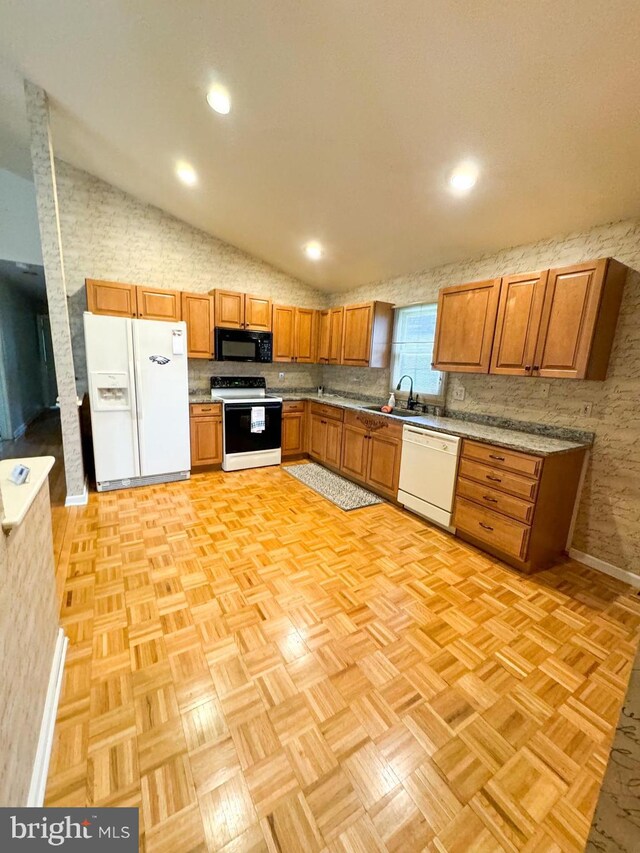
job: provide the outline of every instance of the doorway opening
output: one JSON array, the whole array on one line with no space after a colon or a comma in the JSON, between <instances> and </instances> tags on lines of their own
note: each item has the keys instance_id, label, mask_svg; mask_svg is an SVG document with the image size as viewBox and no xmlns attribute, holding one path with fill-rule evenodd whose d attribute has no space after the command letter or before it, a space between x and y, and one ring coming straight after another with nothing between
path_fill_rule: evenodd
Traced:
<instances>
[{"instance_id":1,"label":"doorway opening","mask_svg":"<svg viewBox=\"0 0 640 853\"><path fill-rule=\"evenodd\" d=\"M0 259L0 458L16 458L27 456L52 455L57 460L50 478L52 503L64 503L65 489L59 410L57 406L57 389L44 270L42 266Z\"/></svg>"}]
</instances>

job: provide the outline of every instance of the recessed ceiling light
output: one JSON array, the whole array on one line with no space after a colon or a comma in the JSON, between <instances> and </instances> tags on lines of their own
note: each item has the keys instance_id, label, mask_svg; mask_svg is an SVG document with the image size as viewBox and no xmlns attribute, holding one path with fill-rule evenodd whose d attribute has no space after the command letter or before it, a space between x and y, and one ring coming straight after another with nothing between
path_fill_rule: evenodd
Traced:
<instances>
[{"instance_id":1,"label":"recessed ceiling light","mask_svg":"<svg viewBox=\"0 0 640 853\"><path fill-rule=\"evenodd\" d=\"M211 88L207 95L207 102L212 109L220 114L226 115L231 111L231 105L230 96L227 90L223 86L217 85Z\"/></svg>"},{"instance_id":2,"label":"recessed ceiling light","mask_svg":"<svg viewBox=\"0 0 640 853\"><path fill-rule=\"evenodd\" d=\"M479 170L476 164L471 161L466 161L461 163L454 169L449 178L449 184L452 190L458 194L463 194L469 191L475 184L478 178Z\"/></svg>"},{"instance_id":3,"label":"recessed ceiling light","mask_svg":"<svg viewBox=\"0 0 640 853\"><path fill-rule=\"evenodd\" d=\"M191 164L181 161L176 164L176 173L179 179L185 184L189 186L194 186L197 182L197 175Z\"/></svg>"},{"instance_id":4,"label":"recessed ceiling light","mask_svg":"<svg viewBox=\"0 0 640 853\"><path fill-rule=\"evenodd\" d=\"M307 257L311 260L316 261L320 260L323 255L324 251L322 246L319 242L315 241L310 241L304 245L304 251Z\"/></svg>"}]
</instances>

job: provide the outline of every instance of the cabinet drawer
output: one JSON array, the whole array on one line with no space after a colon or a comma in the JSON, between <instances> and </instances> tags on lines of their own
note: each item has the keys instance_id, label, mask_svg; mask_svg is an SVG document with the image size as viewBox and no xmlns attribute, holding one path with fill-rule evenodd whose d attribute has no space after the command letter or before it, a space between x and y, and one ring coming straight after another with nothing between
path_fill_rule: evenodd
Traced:
<instances>
[{"instance_id":1,"label":"cabinet drawer","mask_svg":"<svg viewBox=\"0 0 640 853\"><path fill-rule=\"evenodd\" d=\"M190 404L190 417L205 416L212 416L217 417L221 416L221 403L206 403L200 404Z\"/></svg>"},{"instance_id":2,"label":"cabinet drawer","mask_svg":"<svg viewBox=\"0 0 640 853\"><path fill-rule=\"evenodd\" d=\"M488 465L522 474L529 477L537 478L541 475L543 461L542 457L533 456L483 443L465 440L463 443L462 456L467 458L476 460Z\"/></svg>"},{"instance_id":3,"label":"cabinet drawer","mask_svg":"<svg viewBox=\"0 0 640 853\"><path fill-rule=\"evenodd\" d=\"M342 409L331 405L321 404L314 402L310 404L310 411L312 415L317 415L321 417L342 421L343 419L344 413Z\"/></svg>"},{"instance_id":4,"label":"cabinet drawer","mask_svg":"<svg viewBox=\"0 0 640 853\"><path fill-rule=\"evenodd\" d=\"M454 524L456 528L508 555L524 561L527 555L530 527L483 508L459 496L456 501Z\"/></svg>"},{"instance_id":5,"label":"cabinet drawer","mask_svg":"<svg viewBox=\"0 0 640 853\"><path fill-rule=\"evenodd\" d=\"M511 517L517 520L530 525L532 523L535 504L514 496L460 477L457 482L457 495L477 503L487 508Z\"/></svg>"},{"instance_id":6,"label":"cabinet drawer","mask_svg":"<svg viewBox=\"0 0 640 853\"><path fill-rule=\"evenodd\" d=\"M402 424L389 418L381 416L368 412L350 410L345 412L345 423L356 428L375 433L389 437L398 438L402 438Z\"/></svg>"},{"instance_id":7,"label":"cabinet drawer","mask_svg":"<svg viewBox=\"0 0 640 853\"><path fill-rule=\"evenodd\" d=\"M459 476L483 483L493 488L531 501L535 499L538 486L538 481L494 467L487 466L466 458L461 458L459 469Z\"/></svg>"},{"instance_id":8,"label":"cabinet drawer","mask_svg":"<svg viewBox=\"0 0 640 853\"><path fill-rule=\"evenodd\" d=\"M283 401L283 414L291 413L296 412L304 412L305 406L305 401Z\"/></svg>"}]
</instances>

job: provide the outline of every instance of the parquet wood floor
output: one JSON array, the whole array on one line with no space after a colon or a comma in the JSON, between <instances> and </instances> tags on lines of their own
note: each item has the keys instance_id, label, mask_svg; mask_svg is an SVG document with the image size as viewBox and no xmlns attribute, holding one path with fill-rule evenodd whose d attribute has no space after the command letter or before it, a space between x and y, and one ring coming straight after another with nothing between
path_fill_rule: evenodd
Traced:
<instances>
[{"instance_id":1,"label":"parquet wood floor","mask_svg":"<svg viewBox=\"0 0 640 853\"><path fill-rule=\"evenodd\" d=\"M70 642L47 790L48 805L139 805L145 851L350 851L578 851L583 850L640 629L640 600L625 586L574 563L527 578L387 503L345 513L278 469L195 475L190 482L91 496L89 506L70 513L61 559L66 576L61 617Z\"/></svg>"}]
</instances>

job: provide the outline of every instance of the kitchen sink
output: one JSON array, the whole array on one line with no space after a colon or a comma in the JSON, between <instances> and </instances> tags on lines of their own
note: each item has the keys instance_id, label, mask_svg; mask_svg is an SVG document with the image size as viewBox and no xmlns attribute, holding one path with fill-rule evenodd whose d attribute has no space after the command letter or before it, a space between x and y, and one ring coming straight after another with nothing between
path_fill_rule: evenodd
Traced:
<instances>
[{"instance_id":1,"label":"kitchen sink","mask_svg":"<svg viewBox=\"0 0 640 853\"><path fill-rule=\"evenodd\" d=\"M392 413L387 413L381 412L381 406L366 406L362 408L367 411L376 412L380 414L392 414L399 417L418 417L420 413L415 411L394 408Z\"/></svg>"}]
</instances>

